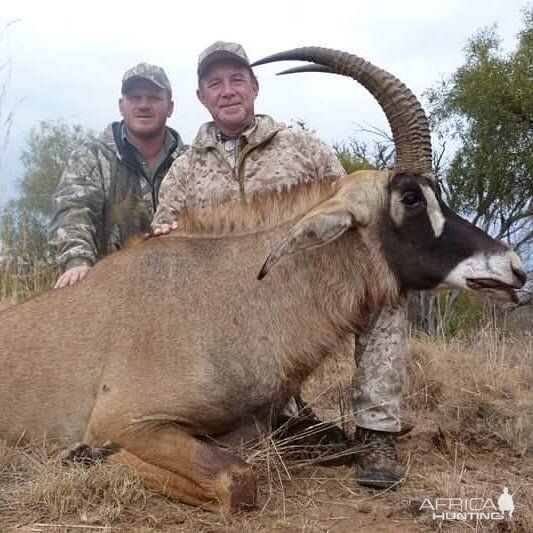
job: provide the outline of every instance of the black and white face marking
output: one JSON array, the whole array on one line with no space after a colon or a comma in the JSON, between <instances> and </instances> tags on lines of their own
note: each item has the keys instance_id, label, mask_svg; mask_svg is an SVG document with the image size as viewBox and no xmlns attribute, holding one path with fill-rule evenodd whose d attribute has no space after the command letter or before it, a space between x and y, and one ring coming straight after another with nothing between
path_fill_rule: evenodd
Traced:
<instances>
[{"instance_id":1,"label":"black and white face marking","mask_svg":"<svg viewBox=\"0 0 533 533\"><path fill-rule=\"evenodd\" d=\"M416 187L413 186L404 190L400 189L395 189L391 191L391 218L398 227L402 225L406 217L412 215L414 211L424 204L428 218L435 237L439 238L444 230L445 220L434 192L427 184L421 183Z\"/></svg>"},{"instance_id":2,"label":"black and white face marking","mask_svg":"<svg viewBox=\"0 0 533 533\"><path fill-rule=\"evenodd\" d=\"M486 292L509 299L515 297L512 289L521 287L525 280L524 268L518 256L505 245L496 241L451 211L442 201L430 179L406 174L396 174L390 184L389 224L385 223L382 234L385 252L392 268L405 288L421 290L442 287L448 287Z\"/></svg>"},{"instance_id":3,"label":"black and white face marking","mask_svg":"<svg viewBox=\"0 0 533 533\"><path fill-rule=\"evenodd\" d=\"M439 288L459 288L481 292L494 297L511 301L516 303L518 301L513 289L519 288L525 284L526 277L521 260L511 249L499 254L488 254L478 253L471 257L463 260L451 271L439 286Z\"/></svg>"}]
</instances>

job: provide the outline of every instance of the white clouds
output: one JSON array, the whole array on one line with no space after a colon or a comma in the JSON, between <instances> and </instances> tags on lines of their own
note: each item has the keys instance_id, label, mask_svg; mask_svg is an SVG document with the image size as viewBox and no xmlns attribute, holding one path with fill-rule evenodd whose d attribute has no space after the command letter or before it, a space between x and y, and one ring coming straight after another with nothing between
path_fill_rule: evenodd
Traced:
<instances>
[{"instance_id":1,"label":"white clouds","mask_svg":"<svg viewBox=\"0 0 533 533\"><path fill-rule=\"evenodd\" d=\"M399 77L418 95L462 64L462 50L468 39L481 28L496 23L508 50L514 46L514 36L521 28L521 9L528 2L520 0L441 0L307 1L271 0L267 2L253 2L249 0L184 2L159 0L155 2L96 0L81 2L3 1L0 28L15 17L22 20L9 29L8 40L0 43L0 64L7 58L11 58L12 72L6 108L12 108L20 98L25 99L17 108L9 149L0 172L0 193L12 190L13 175L20 172L17 160L25 132L39 121L61 117L99 130L118 117L116 106L122 72L140 61L148 61L165 67L175 89L177 109L171 123L190 141L200 123L208 118L195 96L196 81L195 72L197 54L215 39L242 41L251 59L296 46L321 45L357 53ZM260 67L256 70L262 86L256 110L270 113L280 120L303 118L328 142L348 137L356 122L386 127L385 119L372 98L350 80L314 74L278 78L273 75L283 64Z\"/></svg>"}]
</instances>

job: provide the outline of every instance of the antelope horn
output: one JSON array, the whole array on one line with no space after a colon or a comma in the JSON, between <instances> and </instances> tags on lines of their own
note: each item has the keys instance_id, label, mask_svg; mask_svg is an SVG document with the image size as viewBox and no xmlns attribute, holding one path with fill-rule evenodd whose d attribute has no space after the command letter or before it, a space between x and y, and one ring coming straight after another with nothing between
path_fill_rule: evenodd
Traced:
<instances>
[{"instance_id":1,"label":"antelope horn","mask_svg":"<svg viewBox=\"0 0 533 533\"><path fill-rule=\"evenodd\" d=\"M325 68L321 72L331 72L350 77L356 80L370 92L382 107L392 131L396 154L395 172L409 172L416 175L423 175L433 180L435 179L432 173L432 154L430 133L426 115L416 96L396 77L355 55L335 50L317 47L305 47L274 54L255 62L252 66L285 60L299 60L308 61ZM308 64L295 72L306 72L313 71Z\"/></svg>"},{"instance_id":2,"label":"antelope horn","mask_svg":"<svg viewBox=\"0 0 533 533\"><path fill-rule=\"evenodd\" d=\"M277 73L277 75L282 75L294 73L320 72L325 73L330 73L335 74L335 72L330 66L312 64L308 64L302 66L290 68Z\"/></svg>"}]
</instances>

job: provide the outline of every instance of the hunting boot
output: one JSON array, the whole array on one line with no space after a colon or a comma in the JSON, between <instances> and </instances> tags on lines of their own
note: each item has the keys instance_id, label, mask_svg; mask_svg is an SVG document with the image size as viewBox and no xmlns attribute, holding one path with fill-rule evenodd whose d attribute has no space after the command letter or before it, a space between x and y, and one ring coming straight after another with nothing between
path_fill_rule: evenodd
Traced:
<instances>
[{"instance_id":1,"label":"hunting boot","mask_svg":"<svg viewBox=\"0 0 533 533\"><path fill-rule=\"evenodd\" d=\"M406 468L398 462L398 455L396 447L396 439L399 434L390 432L370 430L361 427L357 427L355 436L358 447L358 451L355 455L357 478L357 482L362 486L380 489L390 488L404 480Z\"/></svg>"},{"instance_id":2,"label":"hunting boot","mask_svg":"<svg viewBox=\"0 0 533 533\"><path fill-rule=\"evenodd\" d=\"M273 425L274 437L284 455L293 459L306 459L320 464L329 466L351 464L353 460L349 439L343 430L338 426L332 423L321 421L308 404L304 402L300 396L295 396L294 399L297 410L290 415L280 414L275 417Z\"/></svg>"}]
</instances>

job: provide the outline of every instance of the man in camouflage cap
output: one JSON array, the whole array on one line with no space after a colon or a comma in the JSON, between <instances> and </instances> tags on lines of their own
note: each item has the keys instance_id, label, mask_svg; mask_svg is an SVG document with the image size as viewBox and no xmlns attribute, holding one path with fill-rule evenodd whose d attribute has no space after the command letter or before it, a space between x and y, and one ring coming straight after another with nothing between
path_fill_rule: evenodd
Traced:
<instances>
[{"instance_id":1,"label":"man in camouflage cap","mask_svg":"<svg viewBox=\"0 0 533 533\"><path fill-rule=\"evenodd\" d=\"M57 260L63 271L56 283L56 288L66 287L83 279L102 256L121 248L128 237L147 231L156 208L160 184L170 165L186 149L177 131L165 126L173 111L172 88L166 73L161 67L140 62L123 75L121 93L118 105L123 121L111 123L98 140L87 142L73 154L54 196L54 213L49 230L49 238L57 250Z\"/></svg>"},{"instance_id":2,"label":"man in camouflage cap","mask_svg":"<svg viewBox=\"0 0 533 533\"><path fill-rule=\"evenodd\" d=\"M236 43L217 41L201 53L198 60L198 98L214 119L201 127L189 150L174 162L161 186L158 208L153 221L154 234L166 233L179 225L180 212L185 208L203 208L214 202L241 200L249 196L317 180L332 180L345 172L330 148L316 137L298 128L287 128L266 115L256 114L254 107L259 85L243 47ZM405 347L405 313L402 307L383 309L365 340L366 348L357 351L358 374L354 381L354 401L358 438L364 445L364 453L358 454L358 483L377 488L390 487L402 479L405 469L398 463L394 437L401 431L400 408L404 369L403 354ZM292 410L291 415L300 416Z\"/></svg>"},{"instance_id":3,"label":"man in camouflage cap","mask_svg":"<svg viewBox=\"0 0 533 533\"><path fill-rule=\"evenodd\" d=\"M345 172L330 148L316 137L297 128L288 128L266 115L255 114L255 102L259 89L258 81L252 70L246 53L240 44L218 40L201 53L198 60L198 98L211 114L214 121L202 125L189 150L173 164L162 185L159 199L160 203L153 222L155 234L166 231L170 223L178 219L180 211L185 207L203 207L214 202L238 200L251 194L277 189L282 179L284 185L334 178Z\"/></svg>"},{"instance_id":4,"label":"man in camouflage cap","mask_svg":"<svg viewBox=\"0 0 533 533\"><path fill-rule=\"evenodd\" d=\"M243 47L238 43L234 43L221 41L217 41L208 47L199 55L197 73L199 80L207 69L207 68L215 63L226 59L232 61L239 63L247 68L253 74L248 57Z\"/></svg>"},{"instance_id":5,"label":"man in camouflage cap","mask_svg":"<svg viewBox=\"0 0 533 533\"><path fill-rule=\"evenodd\" d=\"M172 101L172 90L170 82L165 72L161 67L144 63L139 63L139 64L126 71L123 76L122 83L122 94L127 93L129 89L133 87L137 83L145 80L150 82L156 86L167 91L170 101Z\"/></svg>"}]
</instances>

